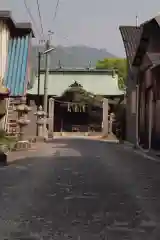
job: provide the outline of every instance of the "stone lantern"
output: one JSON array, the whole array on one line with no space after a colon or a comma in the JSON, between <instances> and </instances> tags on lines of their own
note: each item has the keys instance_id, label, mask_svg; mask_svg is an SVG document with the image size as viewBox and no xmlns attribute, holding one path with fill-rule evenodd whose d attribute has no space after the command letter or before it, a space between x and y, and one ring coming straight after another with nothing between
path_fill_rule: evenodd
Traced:
<instances>
[{"instance_id":1,"label":"stone lantern","mask_svg":"<svg viewBox=\"0 0 160 240\"><path fill-rule=\"evenodd\" d=\"M113 133L112 130L113 123L115 119L115 114L114 113L110 113L109 122L109 133L112 134Z\"/></svg>"},{"instance_id":2,"label":"stone lantern","mask_svg":"<svg viewBox=\"0 0 160 240\"><path fill-rule=\"evenodd\" d=\"M36 122L38 131L38 135L37 133L39 139L44 139L46 138L44 130L45 123L46 119L46 115L47 115L45 111L44 113L42 106L39 106L39 108L37 112L34 114L37 116L37 120Z\"/></svg>"},{"instance_id":3,"label":"stone lantern","mask_svg":"<svg viewBox=\"0 0 160 240\"><path fill-rule=\"evenodd\" d=\"M27 125L31 122L30 121L28 118L28 114L31 110L31 108L26 105L26 99L24 98L22 98L19 105L17 105L15 110L18 114L18 118L17 123L18 123L20 132L19 137L19 141L25 141L24 136L24 130L26 126L29 126Z\"/></svg>"}]
</instances>

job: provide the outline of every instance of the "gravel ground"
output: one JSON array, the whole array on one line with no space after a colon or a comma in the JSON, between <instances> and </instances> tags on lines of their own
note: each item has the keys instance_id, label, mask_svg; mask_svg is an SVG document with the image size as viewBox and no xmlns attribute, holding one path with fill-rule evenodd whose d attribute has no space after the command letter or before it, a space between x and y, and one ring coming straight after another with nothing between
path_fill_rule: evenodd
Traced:
<instances>
[{"instance_id":1,"label":"gravel ground","mask_svg":"<svg viewBox=\"0 0 160 240\"><path fill-rule=\"evenodd\" d=\"M78 139L60 139L54 140L54 143L49 143L41 146L38 151L24 159L20 159L6 167L0 168L0 240L7 239L12 240L16 239L29 240L44 239L48 240L55 239L95 240L99 239L116 240L141 240L160 239L159 223L160 221L160 163L149 160L138 155L129 149L117 144L109 143L77 138Z\"/></svg>"}]
</instances>

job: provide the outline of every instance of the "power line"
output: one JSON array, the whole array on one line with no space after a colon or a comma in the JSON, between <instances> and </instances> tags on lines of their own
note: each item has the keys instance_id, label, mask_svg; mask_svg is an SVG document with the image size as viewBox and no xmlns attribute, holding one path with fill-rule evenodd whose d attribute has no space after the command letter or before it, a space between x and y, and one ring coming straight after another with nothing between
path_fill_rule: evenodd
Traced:
<instances>
[{"instance_id":1,"label":"power line","mask_svg":"<svg viewBox=\"0 0 160 240\"><path fill-rule=\"evenodd\" d=\"M26 0L24 0L24 4L28 13L29 17L30 16L32 23L33 24L35 29L41 39L41 35L38 28L36 23L30 10L30 9L27 4Z\"/></svg>"},{"instance_id":2,"label":"power line","mask_svg":"<svg viewBox=\"0 0 160 240\"><path fill-rule=\"evenodd\" d=\"M57 0L56 6L53 19L53 23L56 19L59 6L60 0Z\"/></svg>"},{"instance_id":3,"label":"power line","mask_svg":"<svg viewBox=\"0 0 160 240\"><path fill-rule=\"evenodd\" d=\"M44 32L43 28L42 19L41 15L40 6L39 0L37 0L37 4L39 17L40 21L41 29L42 36L44 36Z\"/></svg>"}]
</instances>

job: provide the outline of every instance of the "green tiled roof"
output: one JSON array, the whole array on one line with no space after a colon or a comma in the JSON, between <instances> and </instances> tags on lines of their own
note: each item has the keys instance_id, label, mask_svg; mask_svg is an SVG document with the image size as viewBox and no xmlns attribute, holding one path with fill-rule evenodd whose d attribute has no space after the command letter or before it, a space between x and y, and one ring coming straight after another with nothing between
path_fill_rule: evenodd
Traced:
<instances>
[{"instance_id":1,"label":"green tiled roof","mask_svg":"<svg viewBox=\"0 0 160 240\"><path fill-rule=\"evenodd\" d=\"M49 76L48 87L48 95L59 96L61 96L66 89L72 84L76 81L78 83L82 85L82 86L85 90L94 94L101 95L109 96L120 95L124 94L124 92L118 89L118 79L117 75L113 75L107 71L105 72L94 71L90 72L68 71L52 71ZM38 90L38 79L36 76L33 82L33 87L28 90L28 94L37 95ZM41 73L40 80L40 95L44 95L44 73Z\"/></svg>"}]
</instances>

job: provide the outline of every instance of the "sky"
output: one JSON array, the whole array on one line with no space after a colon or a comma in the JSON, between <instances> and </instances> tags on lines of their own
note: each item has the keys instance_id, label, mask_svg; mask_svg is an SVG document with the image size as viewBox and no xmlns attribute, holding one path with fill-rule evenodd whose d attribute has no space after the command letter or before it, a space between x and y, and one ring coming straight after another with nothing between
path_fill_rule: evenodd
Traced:
<instances>
[{"instance_id":1,"label":"sky","mask_svg":"<svg viewBox=\"0 0 160 240\"><path fill-rule=\"evenodd\" d=\"M46 36L49 29L55 33L52 37L52 43L56 45L61 45L65 46L72 45L84 45L101 49L102 48L115 55L120 57L124 57L125 53L119 29L120 25L136 25L136 15L138 15L138 20L139 24L158 14L160 10L160 0L154 0L150 1L144 0L71 0L60 0L59 6L56 19L53 21L57 0L39 0L40 4L43 26ZM24 0L1 0L1 10L12 10L12 15L15 21L31 21L24 4ZM37 8L36 0L26 0L34 18L38 29L40 29L40 25ZM38 34L36 34L37 40L39 40ZM36 29L35 24L32 28Z\"/></svg>"}]
</instances>

